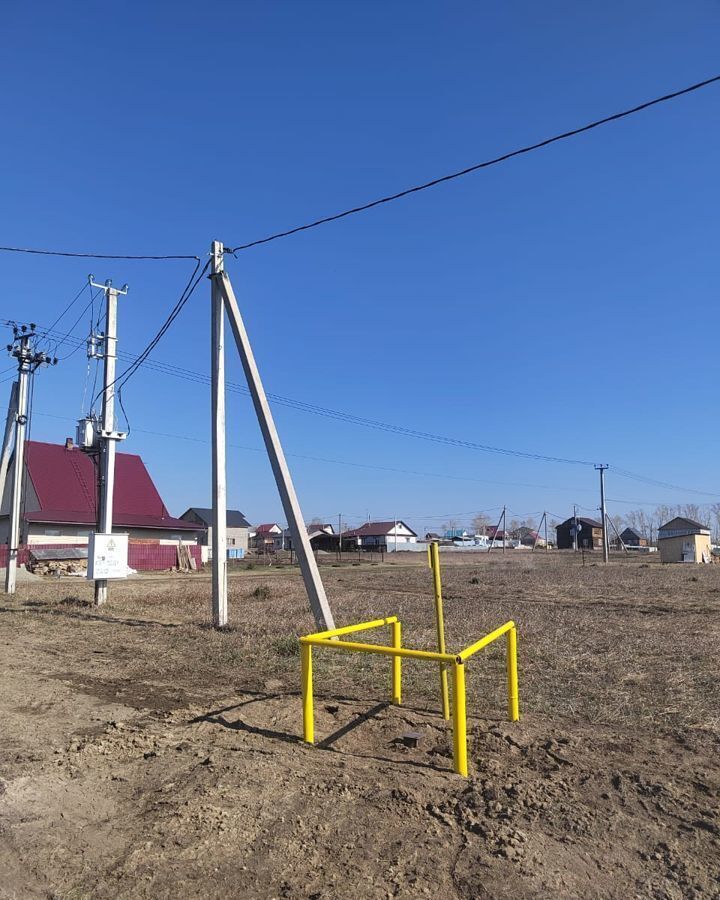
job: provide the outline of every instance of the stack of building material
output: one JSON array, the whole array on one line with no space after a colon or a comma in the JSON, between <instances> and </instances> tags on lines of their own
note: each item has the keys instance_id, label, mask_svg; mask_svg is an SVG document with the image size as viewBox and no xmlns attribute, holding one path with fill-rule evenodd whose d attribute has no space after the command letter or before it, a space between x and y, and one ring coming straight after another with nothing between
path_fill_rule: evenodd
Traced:
<instances>
[{"instance_id":1,"label":"stack of building material","mask_svg":"<svg viewBox=\"0 0 720 900\"><path fill-rule=\"evenodd\" d=\"M29 548L27 568L35 574L40 575L66 575L85 576L87 572L87 564L88 552L87 547L72 547L68 548L38 549Z\"/></svg>"}]
</instances>

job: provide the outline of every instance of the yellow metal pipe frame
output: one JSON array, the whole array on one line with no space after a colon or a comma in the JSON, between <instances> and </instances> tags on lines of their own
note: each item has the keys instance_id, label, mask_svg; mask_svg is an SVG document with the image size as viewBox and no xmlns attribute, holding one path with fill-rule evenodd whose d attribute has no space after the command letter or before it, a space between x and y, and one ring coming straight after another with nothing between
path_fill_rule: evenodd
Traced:
<instances>
[{"instance_id":1,"label":"yellow metal pipe frame","mask_svg":"<svg viewBox=\"0 0 720 900\"><path fill-rule=\"evenodd\" d=\"M456 655L402 647L401 625L396 616L300 637L303 722L303 740L308 743L314 743L312 646L356 652L368 652L392 657L392 697L394 703L400 704L402 699L401 680L402 658L421 659L440 662L444 668L452 663L453 677L453 742L455 771L462 776L468 775L465 661L502 636L507 634L507 670L508 718L512 721L519 721L519 701L517 659L517 630L514 621L509 621ZM337 636L383 626L390 625L392 646L337 640Z\"/></svg>"},{"instance_id":2,"label":"yellow metal pipe frame","mask_svg":"<svg viewBox=\"0 0 720 900\"><path fill-rule=\"evenodd\" d=\"M392 661L392 687L393 703L400 706L402 702L402 657L395 652ZM401 628L401 624L398 620L391 624L391 632L393 649L397 651L402 649Z\"/></svg>"},{"instance_id":3,"label":"yellow metal pipe frame","mask_svg":"<svg viewBox=\"0 0 720 900\"><path fill-rule=\"evenodd\" d=\"M517 628L512 619L460 652L457 656L458 661L465 661L506 633Z\"/></svg>"},{"instance_id":4,"label":"yellow metal pipe frame","mask_svg":"<svg viewBox=\"0 0 720 900\"><path fill-rule=\"evenodd\" d=\"M423 659L449 663L455 662L456 658L453 654L442 654L437 652L417 650L402 647L397 649L391 646L327 639L315 639L313 635L300 638L301 644L310 644L314 646L322 646L327 648L361 652L365 652L397 657Z\"/></svg>"},{"instance_id":5,"label":"yellow metal pipe frame","mask_svg":"<svg viewBox=\"0 0 720 900\"><path fill-rule=\"evenodd\" d=\"M463 661L456 661L453 668L454 681L453 700L453 726L454 766L456 773L464 777L468 776L467 749L466 696L465 669Z\"/></svg>"},{"instance_id":6,"label":"yellow metal pipe frame","mask_svg":"<svg viewBox=\"0 0 720 900\"><path fill-rule=\"evenodd\" d=\"M317 633L307 636L309 638L329 638L376 628L386 625L390 625L398 621L397 616L392 616L357 624L345 626Z\"/></svg>"},{"instance_id":7,"label":"yellow metal pipe frame","mask_svg":"<svg viewBox=\"0 0 720 900\"><path fill-rule=\"evenodd\" d=\"M443 654L446 652L442 589L439 552L439 543L434 541L430 545L428 549L433 574L438 651ZM439 666L439 670L443 718L447 721L450 717L450 712L447 671L445 664L441 662Z\"/></svg>"},{"instance_id":8,"label":"yellow metal pipe frame","mask_svg":"<svg viewBox=\"0 0 720 900\"><path fill-rule=\"evenodd\" d=\"M304 642L301 646L301 681L303 716L303 740L308 743L314 743L314 713L313 690L312 661L312 645Z\"/></svg>"}]
</instances>

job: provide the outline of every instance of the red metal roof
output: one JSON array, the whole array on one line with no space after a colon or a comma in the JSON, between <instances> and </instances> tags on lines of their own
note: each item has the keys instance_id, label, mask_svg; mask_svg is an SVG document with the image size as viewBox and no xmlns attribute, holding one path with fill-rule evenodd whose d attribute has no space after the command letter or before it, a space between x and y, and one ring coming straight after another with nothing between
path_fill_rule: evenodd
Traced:
<instances>
[{"instance_id":1,"label":"red metal roof","mask_svg":"<svg viewBox=\"0 0 720 900\"><path fill-rule=\"evenodd\" d=\"M26 512L27 521L90 524L96 521L96 469L93 460L79 449L30 440L26 445L26 462L28 474L38 499L40 509ZM113 525L174 530L197 531L197 526L170 516L140 456L133 454L117 453L116 460L113 518Z\"/></svg>"},{"instance_id":2,"label":"red metal roof","mask_svg":"<svg viewBox=\"0 0 720 900\"><path fill-rule=\"evenodd\" d=\"M256 534L263 534L270 533L273 529L277 529L281 532L280 526L275 523L265 523L258 525L255 529Z\"/></svg>"}]
</instances>

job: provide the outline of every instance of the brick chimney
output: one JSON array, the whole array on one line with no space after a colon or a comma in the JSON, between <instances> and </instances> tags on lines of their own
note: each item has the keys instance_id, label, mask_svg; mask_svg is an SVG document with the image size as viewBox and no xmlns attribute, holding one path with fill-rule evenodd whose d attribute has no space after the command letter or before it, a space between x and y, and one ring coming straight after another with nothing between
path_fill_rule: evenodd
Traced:
<instances>
[{"instance_id":1,"label":"brick chimney","mask_svg":"<svg viewBox=\"0 0 720 900\"><path fill-rule=\"evenodd\" d=\"M65 443L65 449L68 450L72 450L74 446L72 437L67 437Z\"/></svg>"}]
</instances>

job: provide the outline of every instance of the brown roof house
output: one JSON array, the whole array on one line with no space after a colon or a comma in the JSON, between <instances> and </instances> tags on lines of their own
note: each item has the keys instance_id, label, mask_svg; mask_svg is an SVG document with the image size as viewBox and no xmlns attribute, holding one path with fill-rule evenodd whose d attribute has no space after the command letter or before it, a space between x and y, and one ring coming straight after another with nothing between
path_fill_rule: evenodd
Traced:
<instances>
[{"instance_id":1,"label":"brown roof house","mask_svg":"<svg viewBox=\"0 0 720 900\"><path fill-rule=\"evenodd\" d=\"M676 517L660 527L658 531L658 545L662 563L684 562L695 563L709 563L711 559L711 550L710 529L694 520L684 517Z\"/></svg>"},{"instance_id":2,"label":"brown roof house","mask_svg":"<svg viewBox=\"0 0 720 900\"><path fill-rule=\"evenodd\" d=\"M571 517L556 527L557 549L573 549L573 530L577 524L577 548L590 550L602 548L603 536L603 531L601 523L595 520L583 517Z\"/></svg>"},{"instance_id":3,"label":"brown roof house","mask_svg":"<svg viewBox=\"0 0 720 900\"><path fill-rule=\"evenodd\" d=\"M378 549L382 548L389 551L408 549L408 544L417 544L417 534L400 520L381 522L367 522L358 528L343 532L342 539L344 548L348 539L362 549Z\"/></svg>"}]
</instances>

